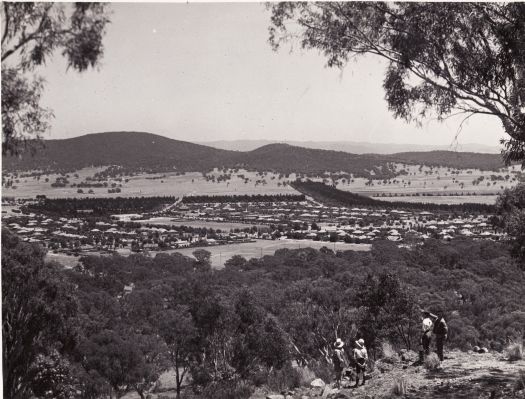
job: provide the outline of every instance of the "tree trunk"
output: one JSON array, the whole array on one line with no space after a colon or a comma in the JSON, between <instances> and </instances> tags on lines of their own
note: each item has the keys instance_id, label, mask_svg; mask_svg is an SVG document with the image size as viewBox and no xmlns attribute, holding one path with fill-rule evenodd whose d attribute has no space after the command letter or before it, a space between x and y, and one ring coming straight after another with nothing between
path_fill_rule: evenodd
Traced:
<instances>
[{"instance_id":1,"label":"tree trunk","mask_svg":"<svg viewBox=\"0 0 525 399\"><path fill-rule=\"evenodd\" d=\"M178 362L176 360L175 364L176 376L176 398L179 399L180 399L180 394L182 381L181 380L179 372Z\"/></svg>"}]
</instances>

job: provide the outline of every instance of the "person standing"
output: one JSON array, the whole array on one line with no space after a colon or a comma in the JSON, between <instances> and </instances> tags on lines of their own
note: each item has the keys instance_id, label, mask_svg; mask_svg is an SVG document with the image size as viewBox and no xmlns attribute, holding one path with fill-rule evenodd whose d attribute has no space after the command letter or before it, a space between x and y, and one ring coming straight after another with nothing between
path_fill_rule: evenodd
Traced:
<instances>
[{"instance_id":1,"label":"person standing","mask_svg":"<svg viewBox=\"0 0 525 399\"><path fill-rule=\"evenodd\" d=\"M439 315L434 323L433 332L436 337L436 352L441 362L444 360L443 350L444 344L448 337L448 327L441 312L439 312Z\"/></svg>"},{"instance_id":2,"label":"person standing","mask_svg":"<svg viewBox=\"0 0 525 399\"><path fill-rule=\"evenodd\" d=\"M346 364L344 348L344 342L338 337L334 344L333 360L334 370L336 377L336 388L340 388L342 378L342 374Z\"/></svg>"},{"instance_id":3,"label":"person standing","mask_svg":"<svg viewBox=\"0 0 525 399\"><path fill-rule=\"evenodd\" d=\"M365 343L363 339L358 339L360 340L355 341L356 347L353 352L353 356L356 366L356 382L355 387L358 387L359 383L359 376L362 372L362 385L365 385L366 377L365 373L366 369L366 365L368 358L367 349L366 351Z\"/></svg>"},{"instance_id":4,"label":"person standing","mask_svg":"<svg viewBox=\"0 0 525 399\"><path fill-rule=\"evenodd\" d=\"M420 357L420 361L423 362L426 356L430 355L430 350L431 338L433 323L431 316L431 313L427 311L423 311L422 329L421 344Z\"/></svg>"}]
</instances>

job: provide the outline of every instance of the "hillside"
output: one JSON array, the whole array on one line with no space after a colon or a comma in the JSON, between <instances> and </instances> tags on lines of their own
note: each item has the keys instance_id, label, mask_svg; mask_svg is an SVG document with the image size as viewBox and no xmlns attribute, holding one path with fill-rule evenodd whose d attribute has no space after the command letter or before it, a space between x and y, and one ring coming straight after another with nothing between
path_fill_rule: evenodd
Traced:
<instances>
[{"instance_id":1,"label":"hillside","mask_svg":"<svg viewBox=\"0 0 525 399\"><path fill-rule=\"evenodd\" d=\"M403 163L408 163L439 167L440 166L461 169L497 170L505 166L500 154L494 154L467 152L441 151L428 151L426 152L402 152L391 155L391 160Z\"/></svg>"},{"instance_id":2,"label":"hillside","mask_svg":"<svg viewBox=\"0 0 525 399\"><path fill-rule=\"evenodd\" d=\"M174 166L181 170L205 170L220 166L228 159L233 159L239 154L233 151L220 150L183 141L174 140L155 134L136 132L109 132L107 133L90 134L69 139L57 140L48 140L44 142L45 147L38 150L35 156L25 156L20 159L12 157L4 158L4 168L8 170L19 169L23 170L34 169L57 169L74 170L92 166L117 165L130 168L170 168Z\"/></svg>"},{"instance_id":3,"label":"hillside","mask_svg":"<svg viewBox=\"0 0 525 399\"><path fill-rule=\"evenodd\" d=\"M320 176L326 172L351 174L355 177L390 179L398 174L392 167L392 162L456 168L476 168L486 170L496 170L503 166L499 155L492 154L460 153L448 151L417 152L400 153L391 155L365 154L359 155L341 151L315 149L283 144L268 144L251 151L237 151L225 150L173 139L149 133L137 132L106 132L59 140L47 140L34 156L28 155L18 158L5 156L3 166L5 171L22 170L71 171L93 166L119 165L131 171L163 172L176 170L186 172L204 172L217 168L240 168L259 171L271 171L284 174L296 173L312 176Z\"/></svg>"},{"instance_id":4,"label":"hillside","mask_svg":"<svg viewBox=\"0 0 525 399\"><path fill-rule=\"evenodd\" d=\"M494 154L499 154L500 150L498 147L472 143L467 143L455 145L423 145L411 144L389 143L378 143L347 141L298 141L288 140L284 141L278 140L257 140L222 140L199 142L199 144L205 145L220 149L242 151L250 151L268 144L273 144L278 142L300 147L318 149L341 151L357 154L366 154L370 153L379 154L388 154L405 152L438 151L451 151L472 152Z\"/></svg>"},{"instance_id":5,"label":"hillside","mask_svg":"<svg viewBox=\"0 0 525 399\"><path fill-rule=\"evenodd\" d=\"M352 154L340 151L322 150L292 146L288 144L270 144L246 153L245 162L251 167L259 170L269 168L279 172L290 173L316 174L321 175L325 172L342 172L353 173L355 176L368 177L372 171L372 175L379 176L386 178L395 176L395 173L388 164L388 160L378 155L373 154L361 155Z\"/></svg>"},{"instance_id":6,"label":"hillside","mask_svg":"<svg viewBox=\"0 0 525 399\"><path fill-rule=\"evenodd\" d=\"M292 398L309 398L318 396L341 399L350 398L362 399L369 398L393 398L400 397L414 399L475 398L479 399L514 398L525 398L525 381L521 380L525 372L525 360L510 362L500 353L487 353L463 352L454 350L448 354L442 364L442 368L434 371L426 370L422 365L409 361L404 362L398 359L391 362L380 360L376 363L376 369L370 373L366 384L357 388L353 388L354 381L344 380L342 389L335 389L332 383L321 387L305 387L296 389ZM273 399L284 399L282 395L266 392L262 388L249 399L265 399L269 396ZM402 380L406 381L406 395L393 395L393 389L397 382Z\"/></svg>"},{"instance_id":7,"label":"hillside","mask_svg":"<svg viewBox=\"0 0 525 399\"><path fill-rule=\"evenodd\" d=\"M509 341L523 342L525 276L519 264L513 260L505 243L464 239L447 242L429 239L421 245L399 247L391 241L375 241L370 251L333 251L327 247L317 250L311 248L283 249L258 259L246 259L239 255L229 258L223 269L213 269L209 252L200 248L191 258L180 254L89 256L80 258L80 268L64 269L53 263L44 263L45 249L2 230L4 316L17 321L9 331L8 350L25 353L16 337L29 332L24 321L30 314L35 324L31 349L40 350L43 335L46 347L72 342L63 355L70 365L67 376L78 380L77 389L87 397L91 387L112 387L116 397L176 398L172 385L169 393L156 383L158 376L171 370L185 370L193 377L185 383L179 378L175 388L182 388L182 397L201 399L265 399L269 391L254 397L264 386L279 396L282 391L294 393L287 399L319 398L319 391L308 387L318 377L328 384L334 380L331 350L334 337L340 337L350 348L357 339L363 338L373 363L369 362L368 385L335 393L326 390L325 398L387 398L398 376L406 377L409 398L495 398L512 397L523 355L512 349L516 362L504 360ZM420 309L443 314L449 327L443 369L431 372L414 363L420 335ZM4 364L12 367L14 357L5 356ZM477 347L487 347L487 353L472 353ZM395 352L404 348L404 359L398 360ZM173 359L171 354L177 350L185 356ZM121 365L116 378L114 371L113 364ZM293 367L307 364L309 369Z\"/></svg>"},{"instance_id":8,"label":"hillside","mask_svg":"<svg viewBox=\"0 0 525 399\"><path fill-rule=\"evenodd\" d=\"M38 150L34 157L26 156L21 158L5 157L3 168L8 171L40 169L49 170L75 170L91 166L118 165L133 170L141 170L162 172L169 170L190 171L206 171L216 168L241 168L260 171L273 171L280 173L322 174L326 171L352 173L356 176L365 177L381 176L385 178L394 176L394 172L389 169L387 160L374 155L356 155L342 152L308 149L281 144L272 144L247 152L229 151L172 139L148 133L134 132L110 132L82 136L70 139L45 141L45 147Z\"/></svg>"}]
</instances>

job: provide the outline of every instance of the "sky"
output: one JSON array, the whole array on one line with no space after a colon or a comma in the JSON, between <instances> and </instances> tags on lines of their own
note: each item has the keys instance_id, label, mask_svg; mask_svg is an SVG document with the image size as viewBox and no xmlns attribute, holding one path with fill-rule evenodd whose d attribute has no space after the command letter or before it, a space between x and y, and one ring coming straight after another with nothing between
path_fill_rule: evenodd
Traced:
<instances>
[{"instance_id":1,"label":"sky","mask_svg":"<svg viewBox=\"0 0 525 399\"><path fill-rule=\"evenodd\" d=\"M269 11L261 3L112 3L111 21L104 39L105 52L99 68L80 74L67 69L59 53L38 72L48 82L41 102L55 112L48 138L68 138L91 133L110 131L144 131L163 135L175 139L190 141L265 139L280 141L343 141L452 145L462 118L452 118L443 123L428 120L421 128L393 118L387 107L381 83L386 63L372 56L349 63L343 70L326 68L326 58L314 51L302 50L298 44L286 45L278 52L274 52L268 42ZM458 138L459 144L476 143L496 146L505 133L495 117L475 116L465 123Z\"/></svg>"}]
</instances>

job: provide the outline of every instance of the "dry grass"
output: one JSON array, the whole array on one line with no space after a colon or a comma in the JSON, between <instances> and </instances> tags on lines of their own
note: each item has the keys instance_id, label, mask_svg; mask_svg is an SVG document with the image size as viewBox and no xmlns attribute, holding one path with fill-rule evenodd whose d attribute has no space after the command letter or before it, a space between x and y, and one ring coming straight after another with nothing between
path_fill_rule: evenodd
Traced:
<instances>
[{"instance_id":1,"label":"dry grass","mask_svg":"<svg viewBox=\"0 0 525 399\"><path fill-rule=\"evenodd\" d=\"M523 370L521 370L518 375L518 377L515 383L514 388L515 391L521 391L525 389L525 371Z\"/></svg>"},{"instance_id":2,"label":"dry grass","mask_svg":"<svg viewBox=\"0 0 525 399\"><path fill-rule=\"evenodd\" d=\"M276 392L280 392L286 390L297 388L301 386L301 374L298 368L295 368L291 365L287 364L282 368L278 370L273 370L268 374L267 381L268 388L272 391Z\"/></svg>"},{"instance_id":3,"label":"dry grass","mask_svg":"<svg viewBox=\"0 0 525 399\"><path fill-rule=\"evenodd\" d=\"M506 357L507 357L509 361L513 361L522 360L523 358L523 342L519 341L514 341L509 343L505 350Z\"/></svg>"},{"instance_id":4,"label":"dry grass","mask_svg":"<svg viewBox=\"0 0 525 399\"><path fill-rule=\"evenodd\" d=\"M436 353L432 353L426 357L424 361L424 365L427 370L432 371L436 370L440 367L441 363Z\"/></svg>"},{"instance_id":5,"label":"dry grass","mask_svg":"<svg viewBox=\"0 0 525 399\"><path fill-rule=\"evenodd\" d=\"M383 342L382 343L382 359L387 362L392 363L398 361L399 359L397 352L394 347L390 342L386 341L385 341Z\"/></svg>"},{"instance_id":6,"label":"dry grass","mask_svg":"<svg viewBox=\"0 0 525 399\"><path fill-rule=\"evenodd\" d=\"M298 367L297 370L300 377L300 385L303 386L309 386L309 385L313 380L317 378L315 374L310 368L306 367Z\"/></svg>"},{"instance_id":7,"label":"dry grass","mask_svg":"<svg viewBox=\"0 0 525 399\"><path fill-rule=\"evenodd\" d=\"M402 377L398 377L394 382L391 393L396 396L403 396L407 394L408 386L407 380L406 379Z\"/></svg>"},{"instance_id":8,"label":"dry grass","mask_svg":"<svg viewBox=\"0 0 525 399\"><path fill-rule=\"evenodd\" d=\"M325 383L329 383L333 380L334 374L332 365L331 365L324 361L318 360L320 361L311 361L309 364L309 368L313 371L317 378L322 379Z\"/></svg>"}]
</instances>

